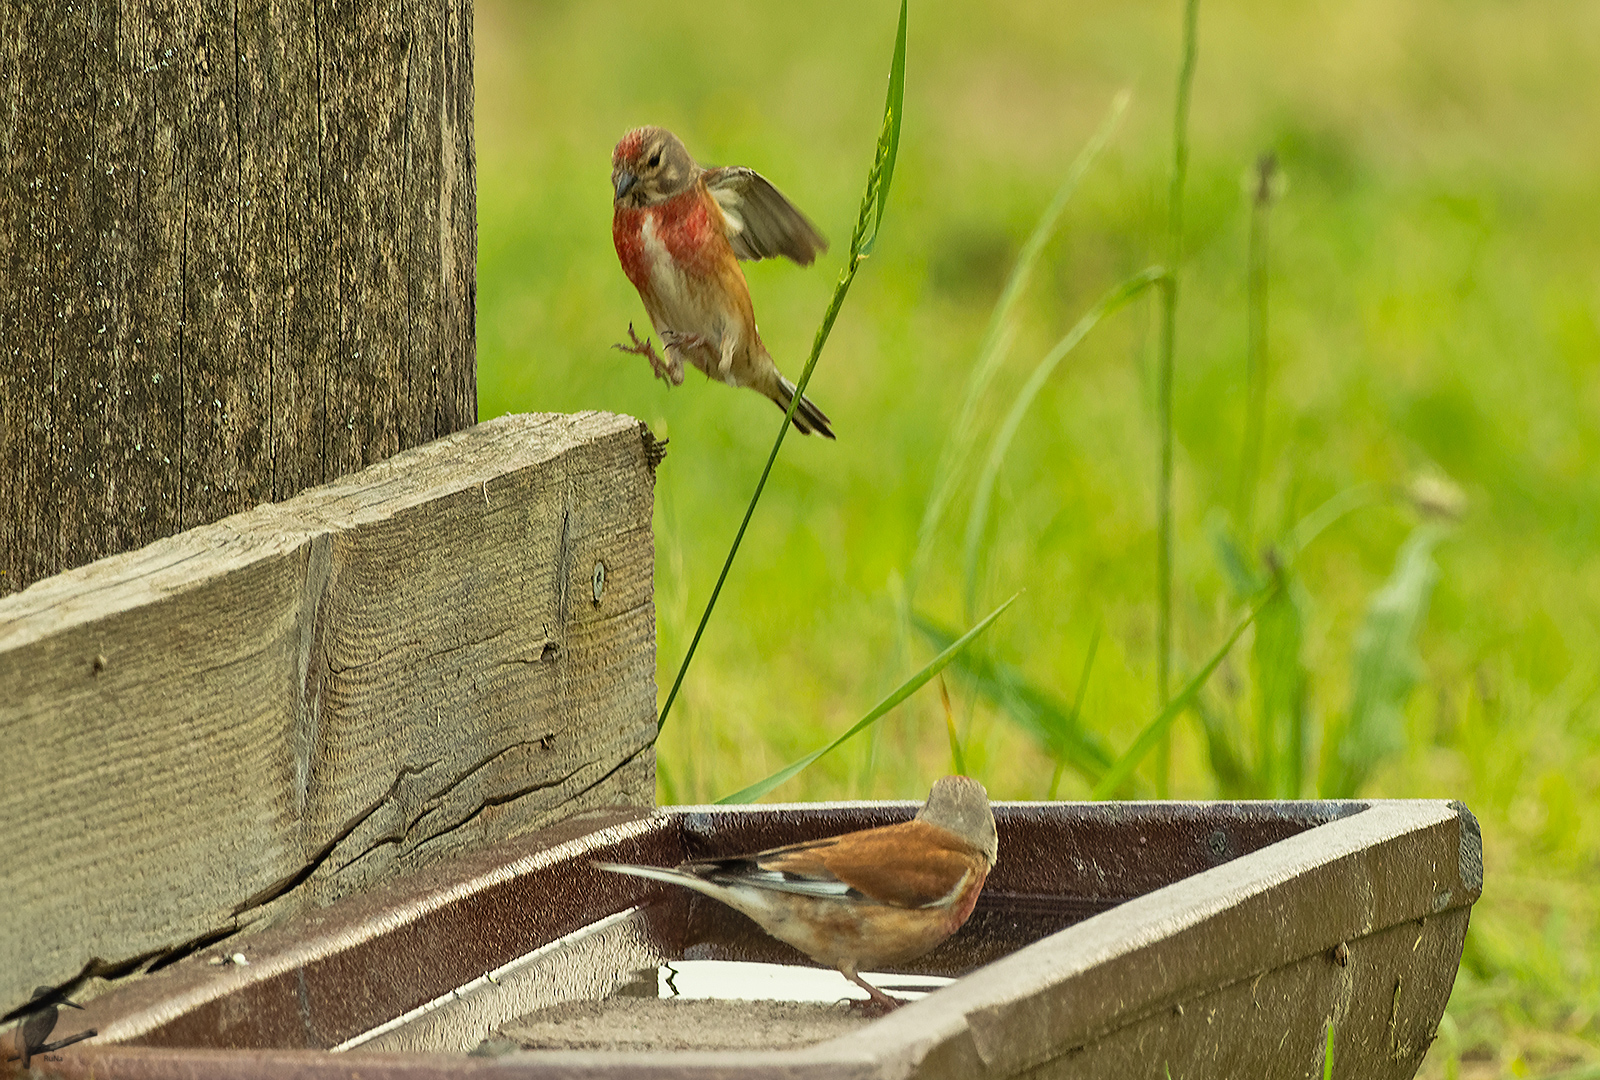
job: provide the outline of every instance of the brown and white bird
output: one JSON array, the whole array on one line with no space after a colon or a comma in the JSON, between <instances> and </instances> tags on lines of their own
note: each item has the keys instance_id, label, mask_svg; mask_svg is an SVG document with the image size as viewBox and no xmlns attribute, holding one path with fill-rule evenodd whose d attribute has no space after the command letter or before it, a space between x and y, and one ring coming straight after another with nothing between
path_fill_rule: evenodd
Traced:
<instances>
[{"instance_id":1,"label":"brown and white bird","mask_svg":"<svg viewBox=\"0 0 1600 1080\"><path fill-rule=\"evenodd\" d=\"M648 339L641 341L629 325L630 344L615 347L647 357L657 377L681 386L685 358L708 376L733 386L753 388L787 410L796 387L778 371L757 330L748 286L738 261L784 256L805 267L828 245L814 225L775 187L753 170L741 167L701 168L673 133L649 125L628 132L614 149L612 179L614 191L613 240L624 272L638 290L650 320L665 345L666 361L659 358ZM804 396L793 417L799 431L834 438L827 416Z\"/></svg>"},{"instance_id":2,"label":"brown and white bird","mask_svg":"<svg viewBox=\"0 0 1600 1080\"><path fill-rule=\"evenodd\" d=\"M912 821L732 857L686 862L674 868L598 863L601 869L683 885L741 911L771 934L861 986L881 1005L892 1008L899 1003L865 981L859 972L907 962L928 952L964 925L999 854L996 827L984 786L965 776L946 776L935 783L926 802Z\"/></svg>"}]
</instances>

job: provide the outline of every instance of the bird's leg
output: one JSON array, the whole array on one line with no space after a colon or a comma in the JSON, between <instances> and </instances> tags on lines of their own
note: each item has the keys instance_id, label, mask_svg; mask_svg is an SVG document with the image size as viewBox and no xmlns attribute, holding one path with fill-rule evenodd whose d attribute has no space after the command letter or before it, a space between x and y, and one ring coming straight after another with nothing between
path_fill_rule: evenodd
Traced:
<instances>
[{"instance_id":1,"label":"bird's leg","mask_svg":"<svg viewBox=\"0 0 1600 1080\"><path fill-rule=\"evenodd\" d=\"M701 362L708 353L715 354L715 344L703 334L668 330L662 332L662 338L667 347L668 355L672 358L677 370L681 373L683 361L686 357L709 376L710 372L705 363ZM699 355L702 360L696 360L694 355Z\"/></svg>"},{"instance_id":2,"label":"bird's leg","mask_svg":"<svg viewBox=\"0 0 1600 1080\"><path fill-rule=\"evenodd\" d=\"M662 337L669 350L697 349L711 346L706 337L697 333L683 332L672 330L662 331Z\"/></svg>"},{"instance_id":3,"label":"bird's leg","mask_svg":"<svg viewBox=\"0 0 1600 1080\"><path fill-rule=\"evenodd\" d=\"M628 330L632 344L615 343L612 347L626 353L645 356L650 363L654 374L671 385L681 385L683 380L682 363L673 353L672 346L668 345L669 361L663 361L658 355L648 338L641 341L630 322ZM667 333L663 333L663 341L667 339Z\"/></svg>"},{"instance_id":4,"label":"bird's leg","mask_svg":"<svg viewBox=\"0 0 1600 1080\"><path fill-rule=\"evenodd\" d=\"M848 979L867 991L871 996L871 1002L863 1005L874 1005L881 1008L882 1013L886 1013L899 1007L903 1002L893 998L864 980L853 968L840 968L841 973Z\"/></svg>"}]
</instances>

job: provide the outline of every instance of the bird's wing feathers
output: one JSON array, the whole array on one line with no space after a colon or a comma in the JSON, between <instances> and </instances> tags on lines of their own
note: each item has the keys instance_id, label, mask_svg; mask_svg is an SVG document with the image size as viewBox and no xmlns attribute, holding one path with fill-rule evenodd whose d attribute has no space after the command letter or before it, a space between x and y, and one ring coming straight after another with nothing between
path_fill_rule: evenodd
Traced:
<instances>
[{"instance_id":1,"label":"bird's wing feathers","mask_svg":"<svg viewBox=\"0 0 1600 1080\"><path fill-rule=\"evenodd\" d=\"M690 862L673 869L596 863L604 869L679 883L714 896L722 889L737 886L802 895L840 898L853 895L900 908L927 908L949 903L973 873L987 873L986 859L978 849L944 828L919 820L767 850L758 854Z\"/></svg>"},{"instance_id":2,"label":"bird's wing feathers","mask_svg":"<svg viewBox=\"0 0 1600 1080\"><path fill-rule=\"evenodd\" d=\"M912 821L852 835L849 842L823 852L828 871L857 891L880 902L906 908L930 907L948 902L971 873L986 871L981 855L969 844L949 831L922 821Z\"/></svg>"},{"instance_id":3,"label":"bird's wing feathers","mask_svg":"<svg viewBox=\"0 0 1600 1080\"><path fill-rule=\"evenodd\" d=\"M836 896L850 891L887 905L908 908L930 907L948 900L981 860L976 851L948 831L921 821L914 821L772 850L750 858L764 873L785 877L791 890L821 894L824 885ZM794 887L803 881L809 887Z\"/></svg>"},{"instance_id":4,"label":"bird's wing feathers","mask_svg":"<svg viewBox=\"0 0 1600 1080\"><path fill-rule=\"evenodd\" d=\"M756 260L782 255L802 266L809 266L818 254L827 250L827 241L801 211L760 174L742 166L707 169L703 177L706 186L722 210L727 223L727 234L730 245L739 259Z\"/></svg>"}]
</instances>

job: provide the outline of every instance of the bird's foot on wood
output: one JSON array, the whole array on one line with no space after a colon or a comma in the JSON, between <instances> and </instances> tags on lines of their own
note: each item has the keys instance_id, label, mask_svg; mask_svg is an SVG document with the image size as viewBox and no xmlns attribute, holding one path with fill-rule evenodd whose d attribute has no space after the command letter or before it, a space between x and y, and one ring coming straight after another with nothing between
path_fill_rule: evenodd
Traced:
<instances>
[{"instance_id":1,"label":"bird's foot on wood","mask_svg":"<svg viewBox=\"0 0 1600 1080\"><path fill-rule=\"evenodd\" d=\"M906 1003L883 994L881 998L864 1000L856 998L847 999L848 1010L851 1014L870 1019L875 1019L883 1017Z\"/></svg>"},{"instance_id":2,"label":"bird's foot on wood","mask_svg":"<svg viewBox=\"0 0 1600 1080\"><path fill-rule=\"evenodd\" d=\"M880 1017L898 1008L907 1002L892 997L866 981L857 974L850 972L842 972L849 979L871 995L869 1000L851 999L851 1011L859 1011L864 1015L875 1018Z\"/></svg>"},{"instance_id":3,"label":"bird's foot on wood","mask_svg":"<svg viewBox=\"0 0 1600 1080\"><path fill-rule=\"evenodd\" d=\"M630 323L628 328L631 344L616 343L612 347L626 353L645 356L649 362L655 376L674 386L681 385L683 381L683 369L681 360L672 355L672 347L668 344L669 360L663 360L657 353L648 338L641 340ZM667 335L663 333L663 340L666 341Z\"/></svg>"}]
</instances>

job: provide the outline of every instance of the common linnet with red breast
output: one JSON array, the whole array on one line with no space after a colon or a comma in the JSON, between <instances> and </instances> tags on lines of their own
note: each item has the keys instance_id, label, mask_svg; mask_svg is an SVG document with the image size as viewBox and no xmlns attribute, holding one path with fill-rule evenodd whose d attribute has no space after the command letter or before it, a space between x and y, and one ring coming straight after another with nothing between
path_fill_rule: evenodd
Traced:
<instances>
[{"instance_id":1,"label":"common linnet with red breast","mask_svg":"<svg viewBox=\"0 0 1600 1080\"><path fill-rule=\"evenodd\" d=\"M865 981L859 972L913 960L937 946L965 923L999 854L996 827L984 786L965 776L946 776L935 783L926 802L912 821L776 848L749 855L686 862L675 868L596 863L600 869L683 885L737 909L775 937L825 965L834 967L888 1009L900 1003Z\"/></svg>"},{"instance_id":2,"label":"common linnet with red breast","mask_svg":"<svg viewBox=\"0 0 1600 1080\"><path fill-rule=\"evenodd\" d=\"M736 387L751 387L787 410L797 387L778 371L760 337L740 259L757 260L781 255L807 267L828 244L813 224L767 180L748 167L701 168L676 136L661 127L647 126L628 132L614 148L612 179L614 194L613 239L623 270L637 289L666 351L665 361L628 326L631 343L614 347L647 357L655 374L672 385L681 385L685 358L709 377ZM797 430L835 438L826 415L804 395L792 418Z\"/></svg>"}]
</instances>

